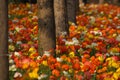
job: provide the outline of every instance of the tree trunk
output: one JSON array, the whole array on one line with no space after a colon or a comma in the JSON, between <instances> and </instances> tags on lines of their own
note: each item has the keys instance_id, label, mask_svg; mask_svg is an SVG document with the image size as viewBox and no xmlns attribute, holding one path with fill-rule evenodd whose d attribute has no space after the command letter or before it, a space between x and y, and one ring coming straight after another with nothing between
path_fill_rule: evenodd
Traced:
<instances>
[{"instance_id":1,"label":"tree trunk","mask_svg":"<svg viewBox=\"0 0 120 80\"><path fill-rule=\"evenodd\" d=\"M37 1L38 5L38 16L39 20L38 18L39 33L39 54L40 52L42 56L43 52L44 51L52 49L55 49L55 45L56 47L55 42L56 44L55 35L55 30L54 15L53 4L53 0L39 0Z\"/></svg>"},{"instance_id":2,"label":"tree trunk","mask_svg":"<svg viewBox=\"0 0 120 80\"><path fill-rule=\"evenodd\" d=\"M96 4L100 3L99 2L99 0L89 0L89 3ZM102 1L103 0L101 0L101 1Z\"/></svg>"},{"instance_id":3,"label":"tree trunk","mask_svg":"<svg viewBox=\"0 0 120 80\"><path fill-rule=\"evenodd\" d=\"M99 0L99 4L103 4L104 2L104 0Z\"/></svg>"},{"instance_id":4,"label":"tree trunk","mask_svg":"<svg viewBox=\"0 0 120 80\"><path fill-rule=\"evenodd\" d=\"M9 76L9 68L8 70L9 67L8 58L7 54L8 56L8 25L7 20L8 22L7 17L8 16L7 13L8 9L7 4L8 3L7 0L0 0L0 79L3 80L8 80Z\"/></svg>"},{"instance_id":5,"label":"tree trunk","mask_svg":"<svg viewBox=\"0 0 120 80\"><path fill-rule=\"evenodd\" d=\"M64 31L68 32L68 27L67 14L66 7L65 0L54 0L54 10L55 20L56 32L56 36L58 36L62 33L60 32L66 32Z\"/></svg>"},{"instance_id":6,"label":"tree trunk","mask_svg":"<svg viewBox=\"0 0 120 80\"><path fill-rule=\"evenodd\" d=\"M76 23L76 15L78 15L79 9L79 0L66 0L67 9L68 21Z\"/></svg>"}]
</instances>

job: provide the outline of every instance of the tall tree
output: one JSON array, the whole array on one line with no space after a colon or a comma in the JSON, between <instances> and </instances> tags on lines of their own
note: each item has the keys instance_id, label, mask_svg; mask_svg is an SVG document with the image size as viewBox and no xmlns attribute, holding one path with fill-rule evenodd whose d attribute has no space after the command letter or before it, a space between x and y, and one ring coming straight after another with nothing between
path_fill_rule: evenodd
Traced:
<instances>
[{"instance_id":1,"label":"tall tree","mask_svg":"<svg viewBox=\"0 0 120 80\"><path fill-rule=\"evenodd\" d=\"M57 36L62 32L66 31L67 33L69 31L69 27L67 26L69 26L68 22L72 22L76 23L76 15L78 14L79 10L79 0L54 0L54 7L55 19L56 33Z\"/></svg>"},{"instance_id":2,"label":"tall tree","mask_svg":"<svg viewBox=\"0 0 120 80\"><path fill-rule=\"evenodd\" d=\"M54 0L54 10L55 20L56 32L56 36L57 36L62 32L63 32L67 31L68 33L68 25L67 16L67 12L65 0Z\"/></svg>"},{"instance_id":3,"label":"tall tree","mask_svg":"<svg viewBox=\"0 0 120 80\"><path fill-rule=\"evenodd\" d=\"M68 21L76 23L76 15L78 15L79 9L79 0L66 0L67 10Z\"/></svg>"},{"instance_id":4,"label":"tall tree","mask_svg":"<svg viewBox=\"0 0 120 80\"><path fill-rule=\"evenodd\" d=\"M7 20L8 22L7 18L8 20L7 15L8 17L7 13L8 9L7 5L8 1L7 3L8 0L0 0L0 79L3 80L8 80L9 72L8 74L9 70L8 67L9 69L8 65L9 67L8 58L7 56L8 54L7 50L8 52L8 27Z\"/></svg>"},{"instance_id":5,"label":"tall tree","mask_svg":"<svg viewBox=\"0 0 120 80\"><path fill-rule=\"evenodd\" d=\"M38 6L38 16L39 20L38 18L39 33L39 38L38 36L39 40L39 54L40 52L42 56L43 52L43 51L48 50L55 48L56 44L54 43L56 43L55 34L55 30L54 15L53 4L53 0L37 0Z\"/></svg>"}]
</instances>

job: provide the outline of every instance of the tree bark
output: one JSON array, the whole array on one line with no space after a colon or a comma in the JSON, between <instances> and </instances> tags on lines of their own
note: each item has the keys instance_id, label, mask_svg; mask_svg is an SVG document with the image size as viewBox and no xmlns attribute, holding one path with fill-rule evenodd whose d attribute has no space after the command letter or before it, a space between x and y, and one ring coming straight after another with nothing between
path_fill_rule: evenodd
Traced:
<instances>
[{"instance_id":1,"label":"tree bark","mask_svg":"<svg viewBox=\"0 0 120 80\"><path fill-rule=\"evenodd\" d=\"M89 3L96 4L100 3L99 2L99 0L90 0ZM101 0L101 1L102 1L103 0Z\"/></svg>"},{"instance_id":2,"label":"tree bark","mask_svg":"<svg viewBox=\"0 0 120 80\"><path fill-rule=\"evenodd\" d=\"M9 76L9 69L8 56L7 57L8 53L8 25L7 20L8 22L7 18L8 20L7 15L8 17L7 10L8 12L7 2L8 4L7 0L0 0L0 79L3 80L8 80Z\"/></svg>"},{"instance_id":3,"label":"tree bark","mask_svg":"<svg viewBox=\"0 0 120 80\"><path fill-rule=\"evenodd\" d=\"M54 10L55 20L56 32L56 36L58 36L62 33L60 32L68 32L68 27L67 14L66 7L65 0L54 0Z\"/></svg>"},{"instance_id":4,"label":"tree bark","mask_svg":"<svg viewBox=\"0 0 120 80\"><path fill-rule=\"evenodd\" d=\"M38 5L38 16L39 20L38 18L39 33L39 40L38 38L39 42L39 50L38 50L41 55L43 55L43 51L50 50L51 49L55 49L56 44L54 43L56 43L55 34L55 30L54 15L53 4L53 0L39 0L37 1Z\"/></svg>"},{"instance_id":5,"label":"tree bark","mask_svg":"<svg viewBox=\"0 0 120 80\"><path fill-rule=\"evenodd\" d=\"M104 2L104 0L99 0L99 4L103 4Z\"/></svg>"},{"instance_id":6,"label":"tree bark","mask_svg":"<svg viewBox=\"0 0 120 80\"><path fill-rule=\"evenodd\" d=\"M76 15L78 15L79 9L79 0L66 0L67 9L68 21L76 23Z\"/></svg>"}]
</instances>

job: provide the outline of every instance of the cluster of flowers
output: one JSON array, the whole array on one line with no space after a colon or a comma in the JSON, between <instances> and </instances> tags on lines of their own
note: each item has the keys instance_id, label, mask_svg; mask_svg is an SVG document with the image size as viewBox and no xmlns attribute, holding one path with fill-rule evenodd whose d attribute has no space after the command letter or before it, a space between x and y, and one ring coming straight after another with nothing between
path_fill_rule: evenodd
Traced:
<instances>
[{"instance_id":1,"label":"cluster of flowers","mask_svg":"<svg viewBox=\"0 0 120 80\"><path fill-rule=\"evenodd\" d=\"M39 56L37 49L38 47L38 43L37 36L38 34L37 29L38 31L36 12L36 5L32 5L34 9L30 11L30 6L28 3L26 8L25 5L21 4L19 5L11 4L9 7L13 9L9 11L9 17L15 14L13 14L13 13L18 11L19 14L24 16L24 17L20 19L16 18L12 19L10 17L9 21L9 51L10 55L9 59L10 67L9 65L10 76L10 80L119 80L120 78L120 8L116 6L106 4L102 5L87 5L82 7L81 10L81 15L77 16L77 24L76 26L73 22L69 28L69 35L65 34L67 33L62 33L61 35L56 38L57 39L56 46L56 51L55 58L52 54L51 56L51 51L45 51L43 56ZM20 6L25 8L22 8L19 10ZM21 12L26 12L25 14ZM19 13L20 10L21 13Z\"/></svg>"},{"instance_id":2,"label":"cluster of flowers","mask_svg":"<svg viewBox=\"0 0 120 80\"><path fill-rule=\"evenodd\" d=\"M9 76L10 74L9 79L10 80L27 80L22 78L26 73L30 74L26 77L30 76L35 76L33 75L32 75L32 71L37 70L39 70L35 67L38 65L36 61L36 59L38 59L40 57L38 53L38 22L37 11L37 6L36 4L32 5L28 4L16 4L10 3L9 5L9 9L8 14L9 20L8 25L9 23L9 36L8 40L9 46ZM32 6L32 10L31 8ZM21 76L21 79L20 78Z\"/></svg>"}]
</instances>

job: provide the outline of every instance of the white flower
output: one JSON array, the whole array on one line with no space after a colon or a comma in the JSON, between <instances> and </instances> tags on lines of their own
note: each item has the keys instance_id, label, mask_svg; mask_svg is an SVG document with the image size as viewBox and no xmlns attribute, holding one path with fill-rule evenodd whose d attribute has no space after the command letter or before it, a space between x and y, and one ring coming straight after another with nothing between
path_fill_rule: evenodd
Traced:
<instances>
[{"instance_id":1,"label":"white flower","mask_svg":"<svg viewBox=\"0 0 120 80\"><path fill-rule=\"evenodd\" d=\"M100 27L104 27L104 25L100 25Z\"/></svg>"},{"instance_id":2,"label":"white flower","mask_svg":"<svg viewBox=\"0 0 120 80\"><path fill-rule=\"evenodd\" d=\"M62 39L62 41L66 42L66 39Z\"/></svg>"},{"instance_id":3,"label":"white flower","mask_svg":"<svg viewBox=\"0 0 120 80\"><path fill-rule=\"evenodd\" d=\"M70 41L66 41L65 44L66 45L74 45L74 42Z\"/></svg>"},{"instance_id":4,"label":"white flower","mask_svg":"<svg viewBox=\"0 0 120 80\"><path fill-rule=\"evenodd\" d=\"M61 35L65 36L66 34L67 36L67 32L61 32Z\"/></svg>"},{"instance_id":5,"label":"white flower","mask_svg":"<svg viewBox=\"0 0 120 80\"><path fill-rule=\"evenodd\" d=\"M18 57L20 56L19 52L14 52L14 55Z\"/></svg>"},{"instance_id":6,"label":"white flower","mask_svg":"<svg viewBox=\"0 0 120 80\"><path fill-rule=\"evenodd\" d=\"M102 36L102 32L98 31L91 31L89 32L95 34L93 35L98 35Z\"/></svg>"},{"instance_id":7,"label":"white flower","mask_svg":"<svg viewBox=\"0 0 120 80\"><path fill-rule=\"evenodd\" d=\"M38 80L42 80L42 79L47 77L49 75L43 74L41 74L38 78Z\"/></svg>"},{"instance_id":8,"label":"white flower","mask_svg":"<svg viewBox=\"0 0 120 80\"><path fill-rule=\"evenodd\" d=\"M117 26L117 29L120 29L120 26Z\"/></svg>"},{"instance_id":9,"label":"white flower","mask_svg":"<svg viewBox=\"0 0 120 80\"><path fill-rule=\"evenodd\" d=\"M9 62L11 64L15 63L14 62L14 60L10 59Z\"/></svg>"},{"instance_id":10,"label":"white flower","mask_svg":"<svg viewBox=\"0 0 120 80\"><path fill-rule=\"evenodd\" d=\"M37 59L38 60L42 57L40 56L38 56Z\"/></svg>"},{"instance_id":11,"label":"white flower","mask_svg":"<svg viewBox=\"0 0 120 80\"><path fill-rule=\"evenodd\" d=\"M90 22L91 24L95 23L95 17L91 16L90 18Z\"/></svg>"},{"instance_id":12,"label":"white flower","mask_svg":"<svg viewBox=\"0 0 120 80\"><path fill-rule=\"evenodd\" d=\"M37 16L33 16L32 19L38 19L38 17Z\"/></svg>"},{"instance_id":13,"label":"white flower","mask_svg":"<svg viewBox=\"0 0 120 80\"><path fill-rule=\"evenodd\" d=\"M79 44L79 41L73 41L74 44L77 45Z\"/></svg>"},{"instance_id":14,"label":"white flower","mask_svg":"<svg viewBox=\"0 0 120 80\"><path fill-rule=\"evenodd\" d=\"M117 41L120 41L120 36L119 34L116 38Z\"/></svg>"},{"instance_id":15,"label":"white flower","mask_svg":"<svg viewBox=\"0 0 120 80\"><path fill-rule=\"evenodd\" d=\"M110 54L108 53L106 53L106 56L110 56Z\"/></svg>"},{"instance_id":16,"label":"white flower","mask_svg":"<svg viewBox=\"0 0 120 80\"><path fill-rule=\"evenodd\" d=\"M9 71L16 71L17 69L15 65L11 65L13 66L9 66Z\"/></svg>"},{"instance_id":17,"label":"white flower","mask_svg":"<svg viewBox=\"0 0 120 80\"><path fill-rule=\"evenodd\" d=\"M91 48L91 46L89 45L87 45L86 48Z\"/></svg>"},{"instance_id":18,"label":"white flower","mask_svg":"<svg viewBox=\"0 0 120 80\"><path fill-rule=\"evenodd\" d=\"M68 75L68 72L67 71L63 71L64 75Z\"/></svg>"},{"instance_id":19,"label":"white flower","mask_svg":"<svg viewBox=\"0 0 120 80\"><path fill-rule=\"evenodd\" d=\"M120 15L120 13L118 13L117 16L118 18Z\"/></svg>"},{"instance_id":20,"label":"white flower","mask_svg":"<svg viewBox=\"0 0 120 80\"><path fill-rule=\"evenodd\" d=\"M110 52L110 55L114 55L112 56L116 55L116 56L120 55L119 51L118 53L116 52Z\"/></svg>"},{"instance_id":21,"label":"white flower","mask_svg":"<svg viewBox=\"0 0 120 80\"><path fill-rule=\"evenodd\" d=\"M61 58L57 57L56 59L58 62L62 62L63 60Z\"/></svg>"},{"instance_id":22,"label":"white flower","mask_svg":"<svg viewBox=\"0 0 120 80\"><path fill-rule=\"evenodd\" d=\"M100 14L104 14L103 10L102 12L101 10Z\"/></svg>"},{"instance_id":23,"label":"white flower","mask_svg":"<svg viewBox=\"0 0 120 80\"><path fill-rule=\"evenodd\" d=\"M36 37L34 38L32 39L34 40L38 40L38 38Z\"/></svg>"},{"instance_id":24,"label":"white flower","mask_svg":"<svg viewBox=\"0 0 120 80\"><path fill-rule=\"evenodd\" d=\"M115 53L116 56L119 56L120 54L120 53Z\"/></svg>"},{"instance_id":25,"label":"white flower","mask_svg":"<svg viewBox=\"0 0 120 80\"><path fill-rule=\"evenodd\" d=\"M44 51L44 56L45 54L48 58L50 56L50 52L48 51Z\"/></svg>"},{"instance_id":26,"label":"white flower","mask_svg":"<svg viewBox=\"0 0 120 80\"><path fill-rule=\"evenodd\" d=\"M63 71L64 76L70 77L68 76L70 76L67 71Z\"/></svg>"},{"instance_id":27,"label":"white flower","mask_svg":"<svg viewBox=\"0 0 120 80\"><path fill-rule=\"evenodd\" d=\"M28 14L33 14L33 12L29 11L28 10Z\"/></svg>"},{"instance_id":28,"label":"white flower","mask_svg":"<svg viewBox=\"0 0 120 80\"><path fill-rule=\"evenodd\" d=\"M16 44L22 44L22 42L21 41L17 41Z\"/></svg>"},{"instance_id":29,"label":"white flower","mask_svg":"<svg viewBox=\"0 0 120 80\"><path fill-rule=\"evenodd\" d=\"M99 45L98 44L93 42L91 45L91 47L95 47Z\"/></svg>"},{"instance_id":30,"label":"white flower","mask_svg":"<svg viewBox=\"0 0 120 80\"><path fill-rule=\"evenodd\" d=\"M19 20L12 20L13 23L19 22Z\"/></svg>"},{"instance_id":31,"label":"white flower","mask_svg":"<svg viewBox=\"0 0 120 80\"><path fill-rule=\"evenodd\" d=\"M19 9L19 8L18 6L17 8L14 9L18 11Z\"/></svg>"},{"instance_id":32,"label":"white flower","mask_svg":"<svg viewBox=\"0 0 120 80\"><path fill-rule=\"evenodd\" d=\"M18 27L15 27L15 30L18 32L22 29Z\"/></svg>"},{"instance_id":33,"label":"white flower","mask_svg":"<svg viewBox=\"0 0 120 80\"><path fill-rule=\"evenodd\" d=\"M13 41L13 40L9 38L8 42L12 43Z\"/></svg>"},{"instance_id":34,"label":"white flower","mask_svg":"<svg viewBox=\"0 0 120 80\"><path fill-rule=\"evenodd\" d=\"M14 75L14 78L21 77L22 77L22 74L18 72L17 71Z\"/></svg>"}]
</instances>

